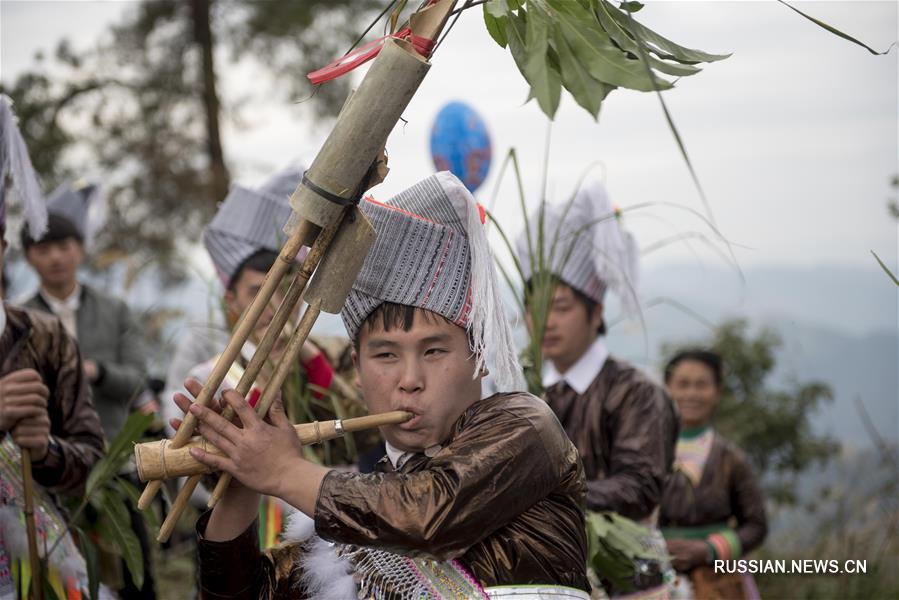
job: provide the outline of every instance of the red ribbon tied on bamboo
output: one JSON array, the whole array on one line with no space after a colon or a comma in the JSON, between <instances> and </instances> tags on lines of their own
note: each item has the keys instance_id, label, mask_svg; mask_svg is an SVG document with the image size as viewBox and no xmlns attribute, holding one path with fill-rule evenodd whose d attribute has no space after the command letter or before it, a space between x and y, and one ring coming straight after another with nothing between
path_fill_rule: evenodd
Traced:
<instances>
[{"instance_id":1,"label":"red ribbon tied on bamboo","mask_svg":"<svg viewBox=\"0 0 899 600\"><path fill-rule=\"evenodd\" d=\"M388 38L401 39L410 41L414 49L421 55L427 58L434 46L434 40L413 34L410 27L406 27L393 34L386 35L360 47L349 53L333 61L324 67L308 74L307 77L313 85L316 85L338 78L377 56Z\"/></svg>"}]
</instances>

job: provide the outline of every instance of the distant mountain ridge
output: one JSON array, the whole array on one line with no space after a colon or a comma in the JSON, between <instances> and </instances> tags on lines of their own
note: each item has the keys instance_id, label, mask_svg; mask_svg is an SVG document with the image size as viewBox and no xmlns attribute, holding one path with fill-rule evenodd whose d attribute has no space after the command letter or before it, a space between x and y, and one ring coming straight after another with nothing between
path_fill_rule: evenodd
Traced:
<instances>
[{"instance_id":1,"label":"distant mountain ridge","mask_svg":"<svg viewBox=\"0 0 899 600\"><path fill-rule=\"evenodd\" d=\"M890 441L899 441L899 336L897 332L899 292L876 265L866 269L835 266L803 267L752 267L744 270L745 286L734 271L720 268L700 268L682 263L648 268L644 273L644 301L662 297L673 299L714 324L728 318L746 318L753 328L768 326L779 332L783 343L777 355L776 382L820 380L832 385L835 400L823 407L813 422L822 431L828 431L849 446L869 446L869 441L855 406L855 397L861 398L881 434ZM632 321L613 328L609 336L609 347L657 373L664 358L658 355L662 343L690 343L708 336L706 326L675 308L662 304L644 312L649 340L647 355L639 326Z\"/></svg>"}]
</instances>

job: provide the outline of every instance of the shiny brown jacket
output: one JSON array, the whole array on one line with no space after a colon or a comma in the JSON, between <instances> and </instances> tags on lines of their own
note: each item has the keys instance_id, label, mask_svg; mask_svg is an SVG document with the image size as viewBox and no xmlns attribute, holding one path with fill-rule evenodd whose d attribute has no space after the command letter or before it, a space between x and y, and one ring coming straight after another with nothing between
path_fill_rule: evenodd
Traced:
<instances>
[{"instance_id":1,"label":"shiny brown jacket","mask_svg":"<svg viewBox=\"0 0 899 600\"><path fill-rule=\"evenodd\" d=\"M324 479L315 514L316 533L324 539L442 560L457 558L484 586L538 583L562 585L587 590L584 512L585 482L577 452L544 402L528 394L498 394L474 404L455 424L448 439L434 456L414 455L396 473L385 458L378 466L385 471L366 475L332 471ZM261 555L252 528L231 542L213 543L202 539L206 518L198 523L201 588L205 598L296 598L299 573L289 565L298 558L297 544L287 544Z\"/></svg>"},{"instance_id":2,"label":"shiny brown jacket","mask_svg":"<svg viewBox=\"0 0 899 600\"><path fill-rule=\"evenodd\" d=\"M767 533L767 522L763 495L755 475L744 454L716 432L698 485L694 486L683 472L676 472L670 477L663 494L660 517L660 527L701 527L735 521L734 531L739 539L744 554L760 546Z\"/></svg>"},{"instance_id":3,"label":"shiny brown jacket","mask_svg":"<svg viewBox=\"0 0 899 600\"><path fill-rule=\"evenodd\" d=\"M544 396L581 455L587 480L587 508L596 511L613 511L632 519L645 519L658 506L666 478L671 470L679 427L678 415L674 404L663 387L657 385L636 368L610 356L584 394L579 394L563 382L548 388Z\"/></svg>"},{"instance_id":4,"label":"shiny brown jacket","mask_svg":"<svg viewBox=\"0 0 899 600\"><path fill-rule=\"evenodd\" d=\"M48 407L52 435L58 443L58 448L52 446L44 460L33 463L33 478L51 493L76 493L85 482L90 470L103 454L104 440L99 418L91 399L90 390L83 372L82 360L76 344L66 333L58 319L4 303L8 323L0 338L0 377L15 371L28 368L38 371L49 390Z\"/></svg>"}]
</instances>

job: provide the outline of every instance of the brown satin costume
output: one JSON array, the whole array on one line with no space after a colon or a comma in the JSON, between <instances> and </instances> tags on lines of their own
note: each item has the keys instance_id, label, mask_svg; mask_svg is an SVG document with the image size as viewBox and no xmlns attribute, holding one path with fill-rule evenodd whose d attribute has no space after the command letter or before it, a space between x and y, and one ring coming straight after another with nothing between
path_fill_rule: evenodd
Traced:
<instances>
[{"instance_id":1,"label":"brown satin costume","mask_svg":"<svg viewBox=\"0 0 899 600\"><path fill-rule=\"evenodd\" d=\"M722 558L737 559L761 545L767 533L767 522L763 495L756 477L743 452L714 431L714 436L698 484L694 484L685 473L678 470L669 478L663 494L660 517L660 525L666 538L706 539L717 530L730 529L739 542L739 548L732 550L730 555ZM745 579L737 575L717 575L708 567L699 567L690 572L697 598L741 598L749 596L745 590Z\"/></svg>"},{"instance_id":2,"label":"brown satin costume","mask_svg":"<svg viewBox=\"0 0 899 600\"><path fill-rule=\"evenodd\" d=\"M475 403L462 415L437 453L415 454L396 472L386 458L379 463L379 472L368 475L331 471L323 482L314 517L316 533L325 540L375 547L411 556L429 557L441 560L457 558L483 586L546 583L588 590L584 514L585 483L577 452L545 403L527 393L498 394ZM303 550L301 545L289 543L260 554L254 525L231 542L217 543L202 539L209 512L198 523L201 590L204 598L301 598L300 571L293 567Z\"/></svg>"},{"instance_id":3,"label":"brown satin costume","mask_svg":"<svg viewBox=\"0 0 899 600\"><path fill-rule=\"evenodd\" d=\"M90 470L103 454L104 440L99 418L91 399L90 389L84 376L82 361L77 345L67 334L59 320L37 312L4 304L7 317L6 328L0 334L0 377L21 369L36 369L49 391L47 410L51 422L50 429L53 441L44 460L32 462L34 480L53 494L76 494L82 489Z\"/></svg>"},{"instance_id":4,"label":"brown satin costume","mask_svg":"<svg viewBox=\"0 0 899 600\"><path fill-rule=\"evenodd\" d=\"M548 388L544 396L580 454L587 480L587 509L597 511L613 511L632 519L641 520L650 516L659 503L664 485L672 464L679 425L677 412L668 394L636 368L609 355L598 374L582 395L562 381Z\"/></svg>"}]
</instances>

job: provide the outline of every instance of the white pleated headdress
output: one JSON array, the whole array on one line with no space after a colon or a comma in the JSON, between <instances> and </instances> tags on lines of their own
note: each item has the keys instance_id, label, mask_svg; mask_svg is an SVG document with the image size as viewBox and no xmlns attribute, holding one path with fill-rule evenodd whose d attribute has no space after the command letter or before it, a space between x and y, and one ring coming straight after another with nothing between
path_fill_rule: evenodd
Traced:
<instances>
[{"instance_id":1,"label":"white pleated headdress","mask_svg":"<svg viewBox=\"0 0 899 600\"><path fill-rule=\"evenodd\" d=\"M620 214L614 210L604 186L596 181L580 188L572 201L559 204L548 204L544 206L542 251L545 268L569 285L597 302L603 302L606 290L611 289L618 295L626 313L633 314L639 307L638 285L639 281L639 248L633 235L621 227ZM538 268L535 261L540 251L538 230L540 221L539 209L528 217L530 244L534 257L529 250L528 234L523 232L516 241L517 251L525 278L530 279Z\"/></svg>"}]
</instances>

